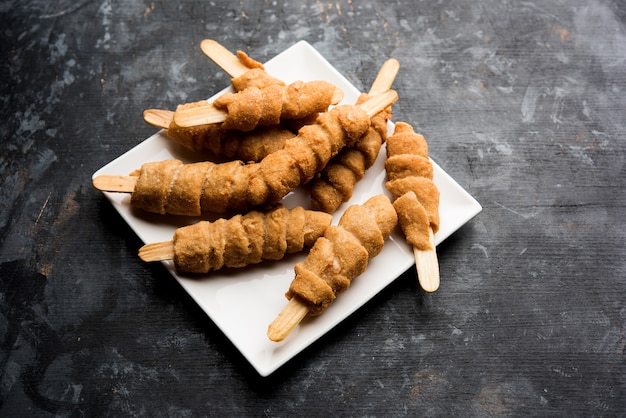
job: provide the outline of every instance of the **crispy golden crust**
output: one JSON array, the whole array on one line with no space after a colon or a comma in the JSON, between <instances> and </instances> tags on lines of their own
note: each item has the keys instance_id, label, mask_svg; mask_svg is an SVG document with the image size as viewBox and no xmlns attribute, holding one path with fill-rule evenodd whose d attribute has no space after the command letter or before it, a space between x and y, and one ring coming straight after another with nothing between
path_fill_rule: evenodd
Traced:
<instances>
[{"instance_id":1,"label":"crispy golden crust","mask_svg":"<svg viewBox=\"0 0 626 418\"><path fill-rule=\"evenodd\" d=\"M271 76L261 68L253 68L239 76L231 79L231 83L236 91L241 91L250 87L263 88L272 85L286 85L282 81Z\"/></svg>"},{"instance_id":2,"label":"crispy golden crust","mask_svg":"<svg viewBox=\"0 0 626 418\"><path fill-rule=\"evenodd\" d=\"M244 131L249 131L258 126L276 125L285 119L301 119L313 114L326 111L331 104L336 87L328 82L322 81L303 82L299 81L286 86L273 84L262 88L250 87L235 93L226 93L216 99L212 104L217 108L227 112L226 120L222 124L224 129Z\"/></svg>"},{"instance_id":3,"label":"crispy golden crust","mask_svg":"<svg viewBox=\"0 0 626 418\"><path fill-rule=\"evenodd\" d=\"M369 119L364 111L358 107L345 105L336 107L320 115L314 125L308 125L300 130L298 136L287 140L284 148L270 154L259 163L246 164L241 161L232 161L220 164L208 163L196 163L185 166L186 173L181 179L193 178L194 182L190 184L177 180L182 166L181 162L168 162L146 163L140 171L139 178L131 201L136 207L158 213L166 213L169 206L182 210L186 207L190 208L187 213L176 214L197 216L201 211L220 213L230 210L243 211L259 205L276 203L298 186L307 182L335 155L345 146L351 144L369 128ZM185 199L185 204L173 204L180 199ZM199 187L197 179L203 179ZM198 201L189 203L192 197ZM172 202L168 206L164 202Z\"/></svg>"},{"instance_id":4,"label":"crispy golden crust","mask_svg":"<svg viewBox=\"0 0 626 418\"><path fill-rule=\"evenodd\" d=\"M332 213L338 209L341 204L348 201L352 196L355 185L364 177L365 171L373 165L387 136L387 122L391 117L391 108L388 109L374 116L371 120L371 125L366 134L359 138L353 145L342 150L320 173L319 177L312 182L311 191L311 204L314 209ZM367 100L368 96L364 94L359 97L357 103L362 103Z\"/></svg>"},{"instance_id":5,"label":"crispy golden crust","mask_svg":"<svg viewBox=\"0 0 626 418\"><path fill-rule=\"evenodd\" d=\"M177 229L173 237L175 267L179 272L205 273L225 267L238 268L268 260L280 260L287 254L298 252L304 248L312 246L316 239L322 235L331 222L331 216L324 213L312 213L299 207L290 210L280 205L266 212L252 211L242 215L236 215L229 219L219 219L214 222L203 221Z\"/></svg>"},{"instance_id":6,"label":"crispy golden crust","mask_svg":"<svg viewBox=\"0 0 626 418\"><path fill-rule=\"evenodd\" d=\"M295 136L295 132L277 125L270 126L244 133L225 129L221 123L186 127L180 127L172 120L167 130L168 137L194 152L207 151L216 156L221 156L231 159L240 159L246 161L259 161L268 154L283 147L286 139ZM239 50L239 58L250 70L231 80L232 84L236 91L240 91L250 87L261 89L274 85L279 86L285 86L284 82L271 76L264 71L262 65L249 57ZM207 104L206 100L178 105L177 111L203 106Z\"/></svg>"},{"instance_id":7,"label":"crispy golden crust","mask_svg":"<svg viewBox=\"0 0 626 418\"><path fill-rule=\"evenodd\" d=\"M387 140L387 152L388 158L385 164L387 175L389 180L385 185L394 197L394 207L398 214L400 226L408 242L415 248L419 250L429 250L433 249L429 239L430 231L437 232L440 223L439 210L439 192L433 180L433 171L432 164L428 158L428 145L423 136L414 132L413 128L408 124L398 121L394 133Z\"/></svg>"},{"instance_id":8,"label":"crispy golden crust","mask_svg":"<svg viewBox=\"0 0 626 418\"><path fill-rule=\"evenodd\" d=\"M350 286L351 281L366 270L369 260L379 254L383 247L385 241L397 223L397 215L388 198L382 194L369 199L362 205L351 205L343 214L337 226L328 227L323 236L316 241L304 261L295 265L295 276L286 295L289 300L296 296L310 307L309 315L318 315L326 309L335 298L337 294Z\"/></svg>"},{"instance_id":9,"label":"crispy golden crust","mask_svg":"<svg viewBox=\"0 0 626 418\"><path fill-rule=\"evenodd\" d=\"M279 125L259 127L249 132L242 132L222 129L222 124L209 124L190 127L180 127L172 120L167 130L167 134L169 138L188 149L195 152L208 152L215 156L246 161L258 162L271 153L283 148L287 140L296 136L294 132Z\"/></svg>"}]
</instances>

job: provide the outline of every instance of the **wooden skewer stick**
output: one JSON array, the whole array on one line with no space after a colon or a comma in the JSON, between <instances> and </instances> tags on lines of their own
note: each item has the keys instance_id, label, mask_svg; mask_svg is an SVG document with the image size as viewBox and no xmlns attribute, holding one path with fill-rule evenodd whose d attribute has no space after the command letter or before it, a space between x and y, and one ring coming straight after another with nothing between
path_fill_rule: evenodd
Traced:
<instances>
[{"instance_id":1,"label":"wooden skewer stick","mask_svg":"<svg viewBox=\"0 0 626 418\"><path fill-rule=\"evenodd\" d=\"M275 342L279 342L285 339L304 318L310 310L308 305L303 300L296 296L294 296L287 303L273 322L268 326L267 335L270 340Z\"/></svg>"},{"instance_id":2,"label":"wooden skewer stick","mask_svg":"<svg viewBox=\"0 0 626 418\"><path fill-rule=\"evenodd\" d=\"M169 110L159 109L148 109L143 112L144 121L149 124L155 127L165 129L169 128L174 116L174 112Z\"/></svg>"},{"instance_id":3,"label":"wooden skewer stick","mask_svg":"<svg viewBox=\"0 0 626 418\"><path fill-rule=\"evenodd\" d=\"M396 76L399 69L399 63L396 59L392 58L386 61L381 67L368 93L370 95L374 96L385 92L390 89Z\"/></svg>"},{"instance_id":4,"label":"wooden skewer stick","mask_svg":"<svg viewBox=\"0 0 626 418\"><path fill-rule=\"evenodd\" d=\"M190 127L208 124L214 124L224 122L228 116L227 112L217 108L207 101L207 105L193 107L193 108L179 110L174 113L174 120L179 127ZM337 104L343 99L344 95L343 90L336 88L331 100L331 104Z\"/></svg>"},{"instance_id":5,"label":"wooden skewer stick","mask_svg":"<svg viewBox=\"0 0 626 418\"><path fill-rule=\"evenodd\" d=\"M177 125L183 127L191 127L200 125L221 123L226 120L228 113L215 107L207 101L206 105L178 111L174 114L174 120Z\"/></svg>"},{"instance_id":6,"label":"wooden skewer stick","mask_svg":"<svg viewBox=\"0 0 626 418\"><path fill-rule=\"evenodd\" d=\"M129 193L133 193L138 177L136 176L106 175L101 175L93 178L93 184L96 189L103 191ZM390 90L385 93L370 97L367 101L359 105L367 114L370 118L383 110L390 105L397 101L398 96L395 91Z\"/></svg>"},{"instance_id":7,"label":"wooden skewer stick","mask_svg":"<svg viewBox=\"0 0 626 418\"><path fill-rule=\"evenodd\" d=\"M429 239L432 249L430 250L420 250L414 247L413 251L414 253L416 268L420 285L423 290L427 292L433 292L438 289L440 282L439 268L433 231L429 228Z\"/></svg>"},{"instance_id":8,"label":"wooden skewer stick","mask_svg":"<svg viewBox=\"0 0 626 418\"><path fill-rule=\"evenodd\" d=\"M200 46L203 53L218 65L221 69L234 78L241 75L250 69L243 64L237 57L216 41L210 39L206 39L202 41Z\"/></svg>"},{"instance_id":9,"label":"wooden skewer stick","mask_svg":"<svg viewBox=\"0 0 626 418\"><path fill-rule=\"evenodd\" d=\"M131 193L134 191L138 178L137 176L106 175L101 175L93 178L93 186L97 189L103 191L127 193Z\"/></svg>"},{"instance_id":10,"label":"wooden skewer stick","mask_svg":"<svg viewBox=\"0 0 626 418\"><path fill-rule=\"evenodd\" d=\"M148 262L160 261L169 260L173 259L175 255L174 250L174 241L170 240L170 241L159 242L147 244L143 246L139 249L138 255L143 261Z\"/></svg>"}]
</instances>

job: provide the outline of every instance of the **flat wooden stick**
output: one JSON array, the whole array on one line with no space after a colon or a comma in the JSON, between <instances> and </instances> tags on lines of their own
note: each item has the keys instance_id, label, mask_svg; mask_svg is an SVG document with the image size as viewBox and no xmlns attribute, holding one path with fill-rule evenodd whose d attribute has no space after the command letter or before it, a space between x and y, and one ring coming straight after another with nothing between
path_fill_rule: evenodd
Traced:
<instances>
[{"instance_id":1,"label":"flat wooden stick","mask_svg":"<svg viewBox=\"0 0 626 418\"><path fill-rule=\"evenodd\" d=\"M376 95L381 94L385 92L390 89L396 76L399 69L399 63L396 59L392 58L386 61L381 67L368 93L370 95Z\"/></svg>"},{"instance_id":2,"label":"flat wooden stick","mask_svg":"<svg viewBox=\"0 0 626 418\"><path fill-rule=\"evenodd\" d=\"M138 255L143 261L148 262L160 261L169 260L173 259L175 255L174 250L174 241L166 241L164 242L159 242L147 244L143 246L139 249Z\"/></svg>"},{"instance_id":3,"label":"flat wooden stick","mask_svg":"<svg viewBox=\"0 0 626 418\"><path fill-rule=\"evenodd\" d=\"M93 184L96 189L103 191L130 193L134 191L138 176L104 175L100 175L93 179ZM370 118L372 117L397 101L398 97L397 92L388 89L385 93L370 97L367 101L359 105L367 114Z\"/></svg>"},{"instance_id":4,"label":"flat wooden stick","mask_svg":"<svg viewBox=\"0 0 626 418\"><path fill-rule=\"evenodd\" d=\"M106 175L101 175L93 178L93 186L97 189L103 191L115 192L130 193L134 191L138 178L137 176Z\"/></svg>"},{"instance_id":5,"label":"flat wooden stick","mask_svg":"<svg viewBox=\"0 0 626 418\"><path fill-rule=\"evenodd\" d=\"M194 107L189 109L180 110L174 113L174 120L177 125L183 127L190 127L208 124L213 124L220 123L225 121L228 113L215 107L211 104L207 102L207 105Z\"/></svg>"},{"instance_id":6,"label":"flat wooden stick","mask_svg":"<svg viewBox=\"0 0 626 418\"><path fill-rule=\"evenodd\" d=\"M235 78L241 75L250 69L243 64L237 57L216 41L210 39L206 39L201 42L201 49L203 53L213 61L228 74L232 77Z\"/></svg>"},{"instance_id":7,"label":"flat wooden stick","mask_svg":"<svg viewBox=\"0 0 626 418\"><path fill-rule=\"evenodd\" d=\"M397 101L398 97L397 92L393 90L388 90L383 93L373 96L372 96L366 101L359 105L367 114L370 118L382 111L387 107L391 105Z\"/></svg>"},{"instance_id":8,"label":"flat wooden stick","mask_svg":"<svg viewBox=\"0 0 626 418\"><path fill-rule=\"evenodd\" d=\"M438 289L440 282L439 268L435 245L434 236L432 229L429 229L429 239L432 249L430 250L421 250L414 248L414 254L418 279L422 289L427 292L433 292Z\"/></svg>"},{"instance_id":9,"label":"flat wooden stick","mask_svg":"<svg viewBox=\"0 0 626 418\"><path fill-rule=\"evenodd\" d=\"M268 326L267 335L270 340L276 342L282 341L286 336L290 334L293 330L304 318L310 310L308 305L298 297L294 296L287 304L272 323Z\"/></svg>"},{"instance_id":10,"label":"flat wooden stick","mask_svg":"<svg viewBox=\"0 0 626 418\"><path fill-rule=\"evenodd\" d=\"M227 112L217 108L210 103L208 101L206 105L175 111L174 120L177 125L181 127L190 127L209 124L214 124L224 122L228 116ZM343 90L336 88L330 104L337 104L343 99L344 95Z\"/></svg>"},{"instance_id":11,"label":"flat wooden stick","mask_svg":"<svg viewBox=\"0 0 626 418\"><path fill-rule=\"evenodd\" d=\"M159 109L148 109L143 112L144 121L149 124L156 127L165 129L169 128L174 116L174 112L169 110Z\"/></svg>"}]
</instances>

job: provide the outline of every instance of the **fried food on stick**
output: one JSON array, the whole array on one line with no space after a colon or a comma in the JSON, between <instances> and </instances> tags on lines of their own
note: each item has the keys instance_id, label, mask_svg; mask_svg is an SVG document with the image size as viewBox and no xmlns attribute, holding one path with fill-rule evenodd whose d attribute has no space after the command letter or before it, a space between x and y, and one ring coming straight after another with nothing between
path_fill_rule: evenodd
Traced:
<instances>
[{"instance_id":1,"label":"fried food on stick","mask_svg":"<svg viewBox=\"0 0 626 418\"><path fill-rule=\"evenodd\" d=\"M94 187L103 191L130 192L132 205L150 212L197 216L203 211L221 213L230 209L238 211L248 210L255 206L276 203L299 185L310 181L343 147L351 145L366 132L370 125L370 118L392 104L397 98L397 93L392 90L374 97L360 105L342 105L320 114L315 123L301 128L297 137L287 140L284 148L269 155L258 163L246 164L241 161L232 161L220 164L209 162L185 164L177 160L145 163L135 176L98 176L93 180Z\"/></svg>"},{"instance_id":2,"label":"fried food on stick","mask_svg":"<svg viewBox=\"0 0 626 418\"><path fill-rule=\"evenodd\" d=\"M387 154L388 158L385 164L388 180L386 187L393 195L395 200L393 204L398 214L399 224L408 242L413 246L416 263L416 267L420 284L425 291L432 292L438 289L439 283L439 271L434 240L434 234L439 228L439 191L433 180L433 169L432 164L428 157L428 144L422 135L415 133L412 126L403 122L397 122L393 134L387 140Z\"/></svg>"},{"instance_id":3,"label":"fried food on stick","mask_svg":"<svg viewBox=\"0 0 626 418\"><path fill-rule=\"evenodd\" d=\"M206 151L215 156L224 158L258 162L271 153L283 148L287 140L296 136L292 130L278 126L259 127L250 132L228 131L221 129L221 124L211 124L195 126L186 128L178 126L173 120L174 112L160 109L149 109L144 112L144 120L152 125L166 130L168 137L191 151L198 152ZM178 107L194 107L197 103L189 103Z\"/></svg>"},{"instance_id":4,"label":"fried food on stick","mask_svg":"<svg viewBox=\"0 0 626 418\"><path fill-rule=\"evenodd\" d=\"M306 315L312 316L321 314L332 302L338 293L347 289L353 280L365 271L370 260L381 252L385 241L397 223L397 215L389 199L384 195L378 195L369 199L362 205L353 205L347 208L336 226L330 226L323 235L315 243L304 261L295 265L295 276L285 296L290 300L274 321L269 325L267 335L271 341L282 341Z\"/></svg>"},{"instance_id":5,"label":"fried food on stick","mask_svg":"<svg viewBox=\"0 0 626 418\"><path fill-rule=\"evenodd\" d=\"M300 206L290 209L280 205L266 212L252 211L237 215L229 219L219 219L213 222L203 221L176 229L172 241L147 244L140 248L139 257L146 262L173 259L175 267L179 272L206 273L225 267L238 268L268 260L280 260L287 254L298 252L313 245L331 223L332 217L328 213L306 210Z\"/></svg>"},{"instance_id":6,"label":"fried food on stick","mask_svg":"<svg viewBox=\"0 0 626 418\"><path fill-rule=\"evenodd\" d=\"M168 137L188 149L195 152L207 151L216 156L247 161L259 161L266 155L283 147L286 139L294 137L295 133L290 130L279 125L263 127L247 133L224 129L221 123L182 127L175 123L174 118L175 112L159 109L149 109L144 112L144 120L153 126L167 130ZM202 51L232 77L231 82L235 90L239 91L249 87L263 88L272 85L285 86L284 82L271 76L264 71L263 65L247 56L244 52L238 51L237 56L232 54L217 42L210 40L204 40L201 44ZM206 108L207 101L200 101L183 104L177 107L177 112L198 108Z\"/></svg>"},{"instance_id":7,"label":"fried food on stick","mask_svg":"<svg viewBox=\"0 0 626 418\"><path fill-rule=\"evenodd\" d=\"M373 165L387 136L387 122L391 117L391 107L372 117L371 125L367 133L356 141L352 147L347 147L334 157L316 179L312 182L311 191L311 204L313 209L320 210L332 213L343 203L348 201L351 197L356 183L364 177L365 171ZM394 59L389 59L382 66L368 94L363 94L358 98L357 104L366 101L368 97L382 93L390 89L400 64Z\"/></svg>"},{"instance_id":8,"label":"fried food on stick","mask_svg":"<svg viewBox=\"0 0 626 418\"><path fill-rule=\"evenodd\" d=\"M343 92L332 84L321 80L306 82L298 81L286 86L272 85L262 88L250 87L235 93L226 93L217 98L213 103L188 109L183 109L175 113L174 120L179 126L186 127L223 122L222 129L249 131L258 126L278 125L281 120L301 119L313 114L327 111L330 105L338 103L343 97Z\"/></svg>"}]
</instances>

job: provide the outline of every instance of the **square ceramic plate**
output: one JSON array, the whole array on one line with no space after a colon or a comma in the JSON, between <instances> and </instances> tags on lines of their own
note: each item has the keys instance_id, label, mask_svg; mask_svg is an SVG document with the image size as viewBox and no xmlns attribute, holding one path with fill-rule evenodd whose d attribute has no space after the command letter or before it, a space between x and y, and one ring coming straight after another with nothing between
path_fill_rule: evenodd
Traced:
<instances>
[{"instance_id":1,"label":"square ceramic plate","mask_svg":"<svg viewBox=\"0 0 626 418\"><path fill-rule=\"evenodd\" d=\"M163 262L167 269L261 375L266 377L310 345L359 308L414 264L413 253L398 231L392 234L381 253L371 261L366 272L354 280L350 288L339 295L326 312L315 318L307 318L281 343L271 342L266 335L267 328L287 302L284 296L294 276L293 265L304 258L305 254L294 255L277 262L269 262L240 269L229 269L213 272L203 277L191 277L177 274L171 262ZM339 73L308 43L301 41L264 64L268 72L288 83L296 81L326 80L344 90L344 103L354 103L359 94L358 90ZM434 164L434 180L441 192L440 207L441 227L436 236L437 245L482 210L480 204L474 199L438 166ZM188 162L198 159L168 139L164 132L160 131L94 173L94 177L103 174L128 174L146 162L175 158ZM176 228L199 220L184 217L151 215L131 209L129 194L105 193L110 202L144 243L171 240ZM384 186L386 176L384 168L385 152L383 148L375 165L368 170L363 180L357 184L351 200L342 206L334 216L334 225L348 205L363 202L373 195L387 192ZM288 207L299 205L309 208L309 197L303 190L296 190L285 198L283 203Z\"/></svg>"}]
</instances>

